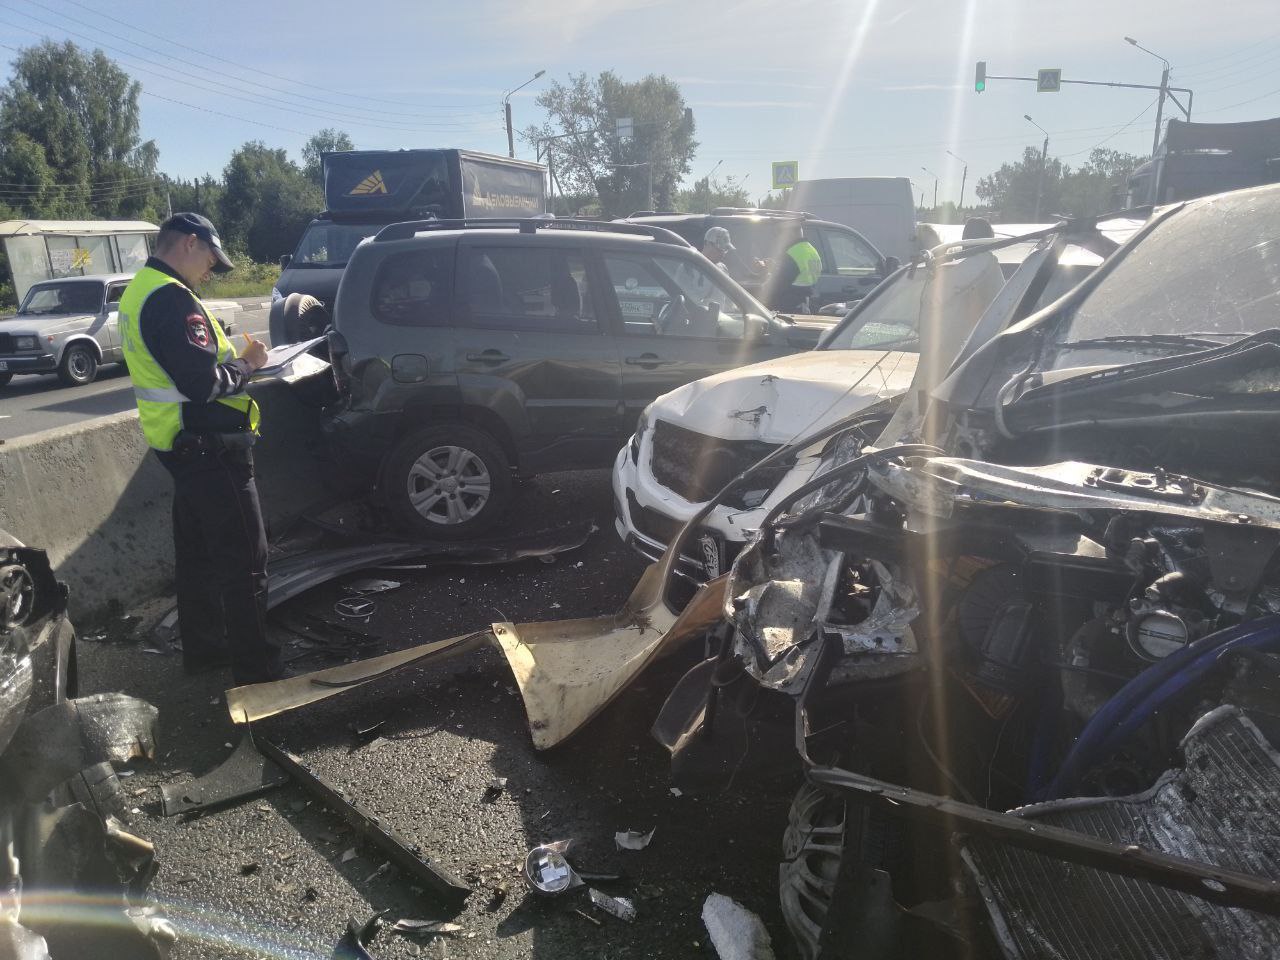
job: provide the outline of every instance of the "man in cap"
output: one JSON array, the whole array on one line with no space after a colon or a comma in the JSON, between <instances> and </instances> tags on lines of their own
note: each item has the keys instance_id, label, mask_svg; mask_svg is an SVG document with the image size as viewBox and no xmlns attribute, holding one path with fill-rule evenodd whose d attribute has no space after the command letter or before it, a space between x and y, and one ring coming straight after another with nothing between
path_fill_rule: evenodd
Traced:
<instances>
[{"instance_id":1,"label":"man in cap","mask_svg":"<svg viewBox=\"0 0 1280 960\"><path fill-rule=\"evenodd\" d=\"M258 406L245 391L251 374L266 362L266 345L245 335L246 347L240 355L194 291L212 273L226 273L233 268L211 221L197 213L177 213L164 222L155 241L154 252L121 296L119 318L123 347L146 440L174 480L173 522L179 624L185 669L190 674L230 664L237 684L269 681L283 676L279 649L266 632L266 538L254 479L252 453L259 420Z\"/></svg>"}]
</instances>

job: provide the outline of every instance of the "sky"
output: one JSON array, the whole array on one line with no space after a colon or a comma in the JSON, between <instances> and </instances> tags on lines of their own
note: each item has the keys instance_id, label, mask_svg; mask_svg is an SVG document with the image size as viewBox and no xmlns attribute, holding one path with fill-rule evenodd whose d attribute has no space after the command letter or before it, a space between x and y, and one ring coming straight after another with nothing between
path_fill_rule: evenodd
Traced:
<instances>
[{"instance_id":1,"label":"sky","mask_svg":"<svg viewBox=\"0 0 1280 960\"><path fill-rule=\"evenodd\" d=\"M249 139L284 148L297 160L306 137L325 126L345 130L359 149L452 146L506 153L501 97L543 69L547 74L511 96L516 128L542 119L534 97L549 80L610 69L626 80L662 73L677 81L694 112L698 149L689 177L735 178L757 199L769 188L771 161L798 161L801 179L847 176L907 176L926 203L949 200L973 201L976 181L1045 137L1024 115L1048 131L1050 154L1078 166L1097 145L1144 155L1152 150L1156 92L1065 84L1059 93L1037 93L1033 83L992 79L983 94L973 92L974 62L985 59L992 75L1033 76L1039 68L1061 68L1063 78L1159 85L1161 60L1124 42L1127 35L1172 64L1171 84L1194 90L1193 120L1231 121L1280 116L1280 31L1273 0L1234 0L1229 4L1187 0L826 0L470 0L369 0L349 5L232 0L200 5L162 0L0 0L0 67L7 77L14 50L46 37L101 49L141 82L142 135L159 146L161 170L174 176L219 175L233 150ZM531 157L531 148L517 141L517 155Z\"/></svg>"}]
</instances>

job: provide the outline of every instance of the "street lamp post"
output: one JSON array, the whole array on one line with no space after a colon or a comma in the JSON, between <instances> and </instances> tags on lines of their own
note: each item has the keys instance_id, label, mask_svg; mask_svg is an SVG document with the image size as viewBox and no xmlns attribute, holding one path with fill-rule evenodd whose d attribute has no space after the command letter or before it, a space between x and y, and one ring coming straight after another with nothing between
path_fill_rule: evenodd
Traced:
<instances>
[{"instance_id":1,"label":"street lamp post","mask_svg":"<svg viewBox=\"0 0 1280 960\"><path fill-rule=\"evenodd\" d=\"M933 208L936 215L937 207L938 175L929 170L927 167L922 166L921 170L930 176L934 178L933 199Z\"/></svg>"},{"instance_id":2,"label":"street lamp post","mask_svg":"<svg viewBox=\"0 0 1280 960\"><path fill-rule=\"evenodd\" d=\"M545 75L545 70L539 70L534 76L517 87L504 94L503 100L506 130L509 150L509 157L514 159L514 140L510 97L524 87Z\"/></svg>"},{"instance_id":3,"label":"street lamp post","mask_svg":"<svg viewBox=\"0 0 1280 960\"><path fill-rule=\"evenodd\" d=\"M962 163L963 168L962 173L962 179L957 207L957 214L963 206L963 198L967 177L967 162L960 158L948 149L945 152L954 159Z\"/></svg>"},{"instance_id":4,"label":"street lamp post","mask_svg":"<svg viewBox=\"0 0 1280 960\"><path fill-rule=\"evenodd\" d=\"M1043 195L1047 161L1047 153L1049 142L1049 133L1028 115L1024 113L1024 118L1044 134L1044 139L1042 149L1040 169L1035 207L1033 222L1039 222Z\"/></svg>"},{"instance_id":5,"label":"street lamp post","mask_svg":"<svg viewBox=\"0 0 1280 960\"><path fill-rule=\"evenodd\" d=\"M1152 153L1153 158L1159 147L1162 123L1163 106L1166 98L1169 94L1169 79L1171 66L1168 60L1139 44L1134 38L1126 36L1124 40L1136 48L1154 57L1163 63L1163 69L1158 98ZM1190 96L1187 102L1190 103Z\"/></svg>"}]
</instances>

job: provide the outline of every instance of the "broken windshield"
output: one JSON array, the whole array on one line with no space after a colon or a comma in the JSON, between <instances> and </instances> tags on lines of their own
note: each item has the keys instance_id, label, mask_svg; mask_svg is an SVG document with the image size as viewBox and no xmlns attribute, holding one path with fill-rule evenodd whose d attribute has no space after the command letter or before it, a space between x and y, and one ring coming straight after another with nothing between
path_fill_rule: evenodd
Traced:
<instances>
[{"instance_id":1,"label":"broken windshield","mask_svg":"<svg viewBox=\"0 0 1280 960\"><path fill-rule=\"evenodd\" d=\"M891 345L897 349L918 350L918 330L923 297L930 275L925 268L901 273L863 309L842 323L822 349L829 350L855 350L874 349Z\"/></svg>"},{"instance_id":2,"label":"broken windshield","mask_svg":"<svg viewBox=\"0 0 1280 960\"><path fill-rule=\"evenodd\" d=\"M1280 325L1280 187L1220 196L1175 214L1132 249L1066 319L1057 332L1058 353L1052 365L1054 369L1128 361L1139 351L1187 352L1216 346ZM1079 354L1084 348L1091 353L1086 361ZM1119 357L1096 356L1111 351Z\"/></svg>"}]
</instances>

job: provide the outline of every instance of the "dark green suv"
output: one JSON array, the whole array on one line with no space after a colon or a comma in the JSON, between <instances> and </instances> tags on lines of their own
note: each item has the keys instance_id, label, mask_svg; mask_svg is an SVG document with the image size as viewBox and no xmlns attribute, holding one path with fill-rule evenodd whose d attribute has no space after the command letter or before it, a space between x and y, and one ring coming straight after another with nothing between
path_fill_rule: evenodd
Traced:
<instances>
[{"instance_id":1,"label":"dark green suv","mask_svg":"<svg viewBox=\"0 0 1280 960\"><path fill-rule=\"evenodd\" d=\"M361 468L382 493L391 513L406 530L441 539L464 539L491 527L509 504L513 475L608 466L647 403L671 389L726 369L811 348L828 324L776 316L674 233L656 227L569 220L518 221L421 221L391 225L356 248L338 289L330 348L345 400L326 428L343 461Z\"/></svg>"}]
</instances>

